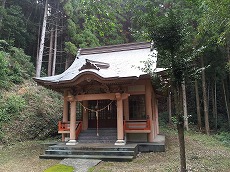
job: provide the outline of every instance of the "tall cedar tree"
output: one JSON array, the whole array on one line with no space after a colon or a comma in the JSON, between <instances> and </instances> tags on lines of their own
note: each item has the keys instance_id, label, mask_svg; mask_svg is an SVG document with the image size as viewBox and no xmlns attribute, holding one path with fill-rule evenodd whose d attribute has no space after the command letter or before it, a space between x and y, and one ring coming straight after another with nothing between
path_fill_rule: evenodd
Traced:
<instances>
[{"instance_id":1,"label":"tall cedar tree","mask_svg":"<svg viewBox=\"0 0 230 172\"><path fill-rule=\"evenodd\" d=\"M187 78L194 72L189 69L192 69L190 61L193 55L192 45L189 43L192 36L188 30L189 27L184 23L186 23L180 12L176 11L178 10L169 9L168 12L161 16L158 23L154 23L149 29L150 37L154 42L158 52L158 57L160 62L163 66L168 68L167 72L170 79L170 83L172 87L174 99L175 113L177 120L177 127L179 140L181 169L182 172L186 171L185 141L184 140L184 126L183 103L183 99L182 88L181 86L185 80Z\"/></svg>"}]
</instances>

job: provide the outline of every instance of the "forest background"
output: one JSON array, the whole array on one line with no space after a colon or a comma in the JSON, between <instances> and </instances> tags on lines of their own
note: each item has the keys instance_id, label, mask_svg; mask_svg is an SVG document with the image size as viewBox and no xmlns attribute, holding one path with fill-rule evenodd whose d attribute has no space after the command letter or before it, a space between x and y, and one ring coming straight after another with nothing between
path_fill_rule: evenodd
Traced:
<instances>
[{"instance_id":1,"label":"forest background","mask_svg":"<svg viewBox=\"0 0 230 172\"><path fill-rule=\"evenodd\" d=\"M184 43L189 49L190 54L184 62L192 65L188 67L194 69L194 77L186 77L185 82L187 111L189 126L194 127L203 132L210 133L218 133L223 141L229 143L230 117L229 113L230 103L230 48L230 4L228 0L160 0L151 1L147 0L112 0L108 1L92 0L1 0L0 15L0 119L0 143L7 144L13 142L34 139L45 139L56 135L57 121L61 118L62 106L61 96L51 91L37 86L31 79L35 75L39 57L42 55L40 76L48 76L61 73L70 66L77 54L79 48L90 47L144 41L151 41L154 37L154 31L164 25L167 17L172 23L177 23L176 18L169 18L170 11L181 15L180 20L183 25L183 33L188 39ZM161 82L156 89L163 95L159 100L161 116L164 121L171 124L175 121L173 105L169 110L167 100L173 104L173 97L171 97L170 82L167 78L159 77L154 79L168 82ZM164 66L164 61L159 58L159 67ZM44 36L44 48L41 52L42 42ZM146 65L151 70L151 62ZM45 19L46 29L43 33ZM172 30L167 30L170 36Z\"/></svg>"}]
</instances>

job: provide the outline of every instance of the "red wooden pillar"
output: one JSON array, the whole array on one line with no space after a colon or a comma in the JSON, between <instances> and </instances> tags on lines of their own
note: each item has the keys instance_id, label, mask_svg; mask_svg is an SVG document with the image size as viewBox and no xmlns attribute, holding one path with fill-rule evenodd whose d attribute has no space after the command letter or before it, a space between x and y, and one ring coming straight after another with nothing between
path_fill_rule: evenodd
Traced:
<instances>
[{"instance_id":1,"label":"red wooden pillar","mask_svg":"<svg viewBox=\"0 0 230 172\"><path fill-rule=\"evenodd\" d=\"M75 145L77 144L76 137L76 101L74 100L73 99L70 103L71 112L70 115L70 140L65 144L68 145Z\"/></svg>"},{"instance_id":2,"label":"red wooden pillar","mask_svg":"<svg viewBox=\"0 0 230 172\"><path fill-rule=\"evenodd\" d=\"M123 99L124 107L124 116L125 120L129 120L129 102L128 98L124 100Z\"/></svg>"},{"instance_id":3,"label":"red wooden pillar","mask_svg":"<svg viewBox=\"0 0 230 172\"><path fill-rule=\"evenodd\" d=\"M152 109L152 86L150 82L147 82L146 85L145 95L146 111L146 115L148 115L150 122L150 127L151 131L148 135L148 142L153 142L154 137L154 133L152 132L154 132L152 122L153 124Z\"/></svg>"},{"instance_id":4,"label":"red wooden pillar","mask_svg":"<svg viewBox=\"0 0 230 172\"><path fill-rule=\"evenodd\" d=\"M123 102L122 97L120 93L116 93L117 103L117 140L115 144L116 145L124 145L126 144L124 138L123 120Z\"/></svg>"},{"instance_id":5,"label":"red wooden pillar","mask_svg":"<svg viewBox=\"0 0 230 172\"><path fill-rule=\"evenodd\" d=\"M158 102L156 99L156 107L155 111L156 117L156 134L159 134L159 126L158 113Z\"/></svg>"},{"instance_id":6,"label":"red wooden pillar","mask_svg":"<svg viewBox=\"0 0 230 172\"><path fill-rule=\"evenodd\" d=\"M68 110L69 112L68 107L67 95L68 95L67 91L64 91L64 96L63 100L64 98L63 105L63 117L62 121L64 122L68 122ZM62 141L65 141L66 134L64 133L62 133Z\"/></svg>"}]
</instances>

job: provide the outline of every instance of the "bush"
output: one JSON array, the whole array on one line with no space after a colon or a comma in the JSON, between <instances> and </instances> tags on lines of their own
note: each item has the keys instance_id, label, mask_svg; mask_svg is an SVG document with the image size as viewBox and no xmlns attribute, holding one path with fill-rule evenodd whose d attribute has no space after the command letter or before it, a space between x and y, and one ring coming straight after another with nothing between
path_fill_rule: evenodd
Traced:
<instances>
[{"instance_id":1,"label":"bush","mask_svg":"<svg viewBox=\"0 0 230 172\"><path fill-rule=\"evenodd\" d=\"M230 146L230 133L228 132L220 132L220 133L215 135L215 139L216 138L222 142L224 144L228 146Z\"/></svg>"},{"instance_id":2,"label":"bush","mask_svg":"<svg viewBox=\"0 0 230 172\"><path fill-rule=\"evenodd\" d=\"M3 88L7 88L8 84L8 75L9 71L8 62L6 59L7 54L5 52L1 51L0 52L0 89Z\"/></svg>"},{"instance_id":3,"label":"bush","mask_svg":"<svg viewBox=\"0 0 230 172\"><path fill-rule=\"evenodd\" d=\"M7 99L5 103L5 108L7 113L11 114L15 114L16 115L20 114L23 109L25 108L26 104L24 98L19 95L10 95Z\"/></svg>"},{"instance_id":4,"label":"bush","mask_svg":"<svg viewBox=\"0 0 230 172\"><path fill-rule=\"evenodd\" d=\"M20 96L18 95L9 95L9 96L2 100L0 108L0 123L4 123L9 121L14 117L18 116L21 112L26 106L25 100Z\"/></svg>"},{"instance_id":5,"label":"bush","mask_svg":"<svg viewBox=\"0 0 230 172\"><path fill-rule=\"evenodd\" d=\"M35 71L33 64L30 61L30 56L27 56L22 49L21 49L14 47L8 47L7 50L3 51L0 51L0 89L3 88L5 89L8 88L14 84L18 84L23 83L24 78L25 79L29 79L32 76L34 75ZM1 45L1 39L0 41L0 47Z\"/></svg>"},{"instance_id":6,"label":"bush","mask_svg":"<svg viewBox=\"0 0 230 172\"><path fill-rule=\"evenodd\" d=\"M31 58L31 57L26 55L23 50L15 47L13 47L9 50L11 55L10 62L12 67L14 71L11 73L15 76L13 77L18 77L22 79L28 79L35 74L35 69L33 65L30 60Z\"/></svg>"},{"instance_id":7,"label":"bush","mask_svg":"<svg viewBox=\"0 0 230 172\"><path fill-rule=\"evenodd\" d=\"M0 131L3 131L0 134L0 142L7 144L8 143L18 141L22 141L34 139L44 139L51 138L57 135L57 125L62 116L62 99L60 95L44 88L39 87L33 83L29 82L21 86L18 90L13 93L8 93L3 96L0 103Z\"/></svg>"}]
</instances>

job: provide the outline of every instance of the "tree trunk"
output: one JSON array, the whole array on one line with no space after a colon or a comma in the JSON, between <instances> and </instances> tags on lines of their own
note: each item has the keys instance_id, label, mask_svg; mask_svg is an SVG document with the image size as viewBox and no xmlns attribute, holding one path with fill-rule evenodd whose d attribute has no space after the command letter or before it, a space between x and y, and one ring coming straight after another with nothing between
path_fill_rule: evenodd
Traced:
<instances>
[{"instance_id":1,"label":"tree trunk","mask_svg":"<svg viewBox=\"0 0 230 172\"><path fill-rule=\"evenodd\" d=\"M204 109L205 125L205 131L208 136L210 134L209 121L209 116L208 112L207 99L206 88L205 73L204 69L202 71L202 85L203 99ZM204 67L204 64L203 57L201 57L201 63L203 69Z\"/></svg>"},{"instance_id":2,"label":"tree trunk","mask_svg":"<svg viewBox=\"0 0 230 172\"><path fill-rule=\"evenodd\" d=\"M187 105L186 93L185 82L183 82L181 86L182 86L182 90L183 100L183 105L184 119L184 126L187 131L189 130L188 121Z\"/></svg>"},{"instance_id":3,"label":"tree trunk","mask_svg":"<svg viewBox=\"0 0 230 172\"><path fill-rule=\"evenodd\" d=\"M197 116L197 119L198 123L197 121L198 129L201 131L202 126L201 119L200 102L199 93L198 88L198 84L196 79L195 82L195 87L196 101Z\"/></svg>"},{"instance_id":4,"label":"tree trunk","mask_svg":"<svg viewBox=\"0 0 230 172\"><path fill-rule=\"evenodd\" d=\"M3 15L0 15L0 32L1 34L2 25ZM4 10L5 8L6 0L2 0L2 1L1 5Z\"/></svg>"},{"instance_id":5,"label":"tree trunk","mask_svg":"<svg viewBox=\"0 0 230 172\"><path fill-rule=\"evenodd\" d=\"M207 109L209 109L209 108L210 104L209 106L210 94L210 82L208 82L207 87ZM208 112L209 112L209 111L208 110Z\"/></svg>"},{"instance_id":6,"label":"tree trunk","mask_svg":"<svg viewBox=\"0 0 230 172\"><path fill-rule=\"evenodd\" d=\"M39 54L37 59L36 68L36 77L40 77L41 74L42 60L44 48L45 35L46 29L47 20L48 8L48 0L46 0L45 3L45 7L44 14L43 23L41 37L39 49Z\"/></svg>"},{"instance_id":7,"label":"tree trunk","mask_svg":"<svg viewBox=\"0 0 230 172\"><path fill-rule=\"evenodd\" d=\"M50 40L49 53L48 68L48 76L51 76L52 72L51 73L52 69L52 65L53 53L53 41L54 31L55 30L51 29L50 36Z\"/></svg>"},{"instance_id":8,"label":"tree trunk","mask_svg":"<svg viewBox=\"0 0 230 172\"><path fill-rule=\"evenodd\" d=\"M2 4L1 4L3 8L5 8L6 0L2 0Z\"/></svg>"},{"instance_id":9,"label":"tree trunk","mask_svg":"<svg viewBox=\"0 0 230 172\"><path fill-rule=\"evenodd\" d=\"M230 117L228 105L227 99L225 85L223 80L222 82L223 90L225 103L227 116L228 118L228 122L230 128Z\"/></svg>"},{"instance_id":10,"label":"tree trunk","mask_svg":"<svg viewBox=\"0 0 230 172\"><path fill-rule=\"evenodd\" d=\"M215 130L217 130L217 107L216 92L216 77L214 77L214 82L211 86L212 101L212 110L215 126Z\"/></svg>"},{"instance_id":11,"label":"tree trunk","mask_svg":"<svg viewBox=\"0 0 230 172\"><path fill-rule=\"evenodd\" d=\"M227 56L229 62L230 60L230 41L227 41Z\"/></svg>"},{"instance_id":12,"label":"tree trunk","mask_svg":"<svg viewBox=\"0 0 230 172\"><path fill-rule=\"evenodd\" d=\"M214 107L215 113L214 111L215 115L215 129L217 130L218 117L217 114L217 98L216 89L217 91L216 84L216 78L215 76L214 89Z\"/></svg>"},{"instance_id":13,"label":"tree trunk","mask_svg":"<svg viewBox=\"0 0 230 172\"><path fill-rule=\"evenodd\" d=\"M215 97L214 93L215 95L214 90L214 84L211 84L211 96L212 102L211 100L212 104L212 113L214 120L215 118Z\"/></svg>"},{"instance_id":14,"label":"tree trunk","mask_svg":"<svg viewBox=\"0 0 230 172\"><path fill-rule=\"evenodd\" d=\"M171 97L171 91L169 91L168 100L168 108L169 120L169 124L172 124L172 109L171 104L172 106L171 102L172 104L171 100L172 102Z\"/></svg>"},{"instance_id":15,"label":"tree trunk","mask_svg":"<svg viewBox=\"0 0 230 172\"><path fill-rule=\"evenodd\" d=\"M181 168L181 172L186 172L186 161L185 150L185 146L184 131L184 118L181 118L178 124L177 125L178 135L179 139L180 151L180 160Z\"/></svg>"},{"instance_id":16,"label":"tree trunk","mask_svg":"<svg viewBox=\"0 0 230 172\"><path fill-rule=\"evenodd\" d=\"M56 75L55 74L56 65L57 51L57 46L58 32L58 21L57 20L59 19L56 19L56 24L55 28L56 26L55 30L54 45L54 55L53 59L52 72L52 76Z\"/></svg>"},{"instance_id":17,"label":"tree trunk","mask_svg":"<svg viewBox=\"0 0 230 172\"><path fill-rule=\"evenodd\" d=\"M181 172L185 172L186 170L186 163L185 148L184 131L184 120L183 113L182 96L182 90L181 85L180 85L175 88L177 89L174 89L174 101L176 110L177 118L177 126L179 142L180 152L180 158Z\"/></svg>"}]
</instances>

